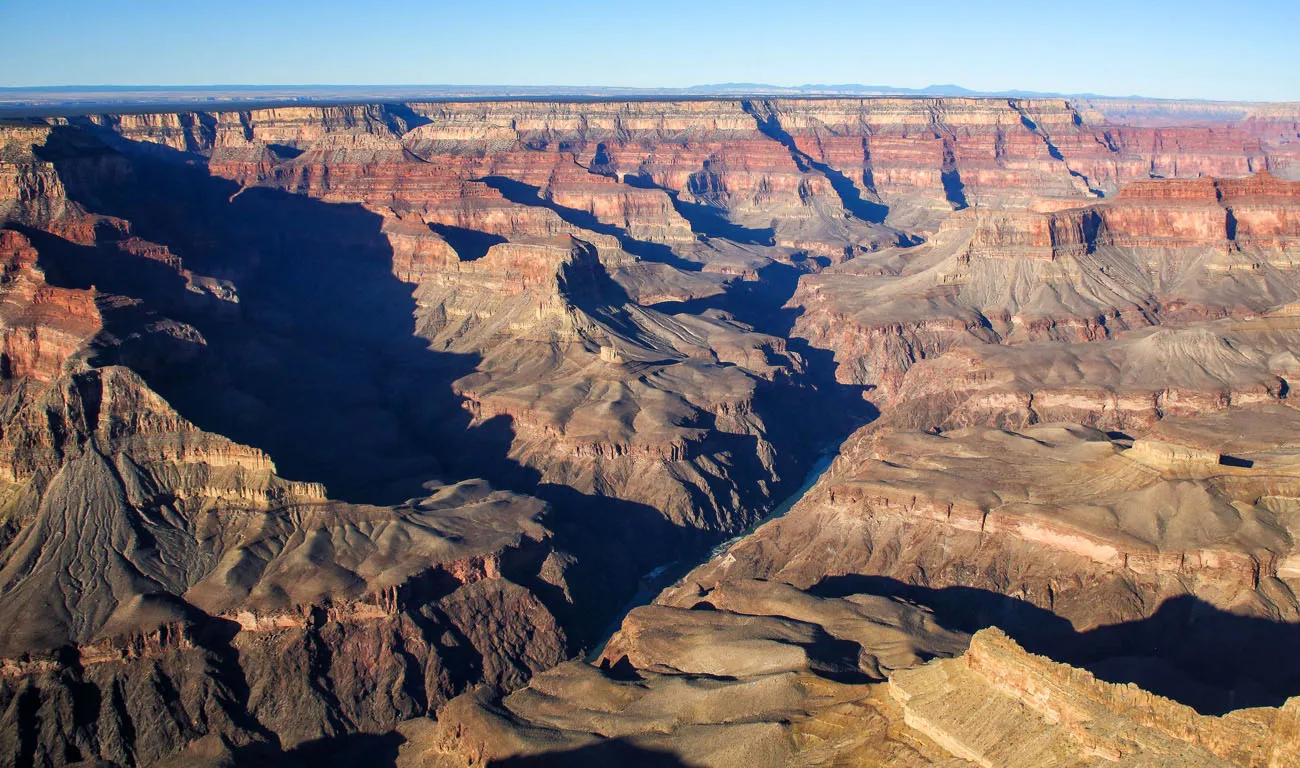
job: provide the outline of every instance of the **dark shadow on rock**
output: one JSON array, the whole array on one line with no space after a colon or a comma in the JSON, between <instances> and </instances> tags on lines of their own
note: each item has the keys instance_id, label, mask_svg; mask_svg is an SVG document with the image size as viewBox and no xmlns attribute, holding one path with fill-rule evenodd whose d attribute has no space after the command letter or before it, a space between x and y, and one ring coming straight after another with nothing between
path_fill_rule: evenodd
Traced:
<instances>
[{"instance_id":1,"label":"dark shadow on rock","mask_svg":"<svg viewBox=\"0 0 1300 768\"><path fill-rule=\"evenodd\" d=\"M489 768L582 768L588 767L651 768L691 768L688 764L672 753L638 746L625 739L615 738L576 748L533 755L504 758L488 763Z\"/></svg>"},{"instance_id":2,"label":"dark shadow on rock","mask_svg":"<svg viewBox=\"0 0 1300 768\"><path fill-rule=\"evenodd\" d=\"M956 162L953 141L951 137L943 137L943 157L941 169L941 180L945 193L945 197L954 210L960 210L968 207L968 203L965 193L965 189Z\"/></svg>"},{"instance_id":3,"label":"dark shadow on rock","mask_svg":"<svg viewBox=\"0 0 1300 768\"><path fill-rule=\"evenodd\" d=\"M555 516L549 523L555 533L557 543L580 556L566 577L577 610L560 618L567 619L579 647L590 648L600 641L611 620L620 620L627 602L636 594L638 578L671 560L698 562L718 540L718 534L673 525L655 508L645 504L583 493L565 485L543 483L536 487L535 494L566 514Z\"/></svg>"},{"instance_id":4,"label":"dark shadow on rock","mask_svg":"<svg viewBox=\"0 0 1300 768\"><path fill-rule=\"evenodd\" d=\"M1070 168L1065 158L1058 148L1051 139L1050 135L1033 120L1028 115L1016 100L1010 100L1008 104L1020 114L1022 126L1042 139L1051 158L1065 165L1067 172L1073 177L1079 180L1088 188L1089 192L1099 198L1104 198L1106 194L1101 190L1093 187L1087 176L1080 172ZM1076 112L1075 117L1076 125L1081 123L1081 119ZM1229 239L1233 239L1230 233Z\"/></svg>"},{"instance_id":5,"label":"dark shadow on rock","mask_svg":"<svg viewBox=\"0 0 1300 768\"><path fill-rule=\"evenodd\" d=\"M607 145L603 142L599 142L593 155L592 161L588 167L588 171L595 175L604 176L608 178L617 178L617 168L611 155L609 154Z\"/></svg>"},{"instance_id":6,"label":"dark shadow on rock","mask_svg":"<svg viewBox=\"0 0 1300 768\"><path fill-rule=\"evenodd\" d=\"M785 306L797 289L800 277L807 273L795 265L774 263L760 269L756 280L733 281L724 293L692 300L663 302L651 307L664 313L697 315L711 310L723 312L758 331L784 339L788 350L798 355L804 362L805 374L792 381L781 381L760 388L758 395L760 411L774 428L795 427L806 436L802 439L788 435L772 441L791 439L803 447L797 451L812 460L824 444L840 441L858 427L875 419L879 412L863 398L867 387L840 383L835 376L837 365L832 351L814 347L806 340L790 334L803 308ZM790 419L788 414L798 414L798 419Z\"/></svg>"},{"instance_id":7,"label":"dark shadow on rock","mask_svg":"<svg viewBox=\"0 0 1300 768\"><path fill-rule=\"evenodd\" d=\"M776 242L776 230L771 226L759 228L737 225L728 218L723 209L701 203L689 203L681 198L679 192L664 190L672 202L672 207L690 226L690 231L707 238L720 238L751 246L774 246Z\"/></svg>"},{"instance_id":8,"label":"dark shadow on rock","mask_svg":"<svg viewBox=\"0 0 1300 768\"><path fill-rule=\"evenodd\" d=\"M602 222L591 213L559 205L542 195L539 188L504 176L488 176L477 180L501 193L509 201L518 204L545 208L552 211L564 221L573 226L616 238L623 250L647 261L669 264L685 271L700 271L704 265L680 258L666 245L639 240L631 236L620 227Z\"/></svg>"},{"instance_id":9,"label":"dark shadow on rock","mask_svg":"<svg viewBox=\"0 0 1300 768\"><path fill-rule=\"evenodd\" d=\"M818 633L821 635L811 643L802 645L808 656L810 670L820 677L844 684L861 684L883 681L864 673L859 666L859 659L863 648L859 643Z\"/></svg>"},{"instance_id":10,"label":"dark shadow on rock","mask_svg":"<svg viewBox=\"0 0 1300 768\"><path fill-rule=\"evenodd\" d=\"M395 765L399 747L406 740L399 734L392 732L384 734L356 734L319 739L301 744L285 753L287 758L307 766L380 766Z\"/></svg>"},{"instance_id":11,"label":"dark shadow on rock","mask_svg":"<svg viewBox=\"0 0 1300 768\"><path fill-rule=\"evenodd\" d=\"M636 174L626 174L623 178L624 183L636 188L661 190L668 196L676 212L686 220L695 235L707 237L725 239L742 244L770 246L775 244L775 231L773 227L759 228L745 227L728 220L725 208L718 204L683 201L679 192L656 184L648 173L640 172ZM706 161L704 174L709 174L711 161ZM698 186L697 174L691 177L693 187Z\"/></svg>"},{"instance_id":12,"label":"dark shadow on rock","mask_svg":"<svg viewBox=\"0 0 1300 768\"><path fill-rule=\"evenodd\" d=\"M666 562L704 555L721 534L676 526L652 507L540 482L540 474L510 459L514 425L504 417L473 425L451 383L477 369L477 356L434 352L415 334L413 287L392 275L392 251L378 216L359 205L330 203L269 188L248 188L211 175L195 156L156 146L145 147L89 125L57 127L39 154L55 167L71 198L87 210L131 222L131 235L165 246L187 271L232 283L239 301L193 284L174 266L142 253L121 227L103 225L93 247L30 230L51 284L79 288L98 287L106 328L96 342L97 364L124 363L138 372L184 416L201 428L267 451L284 477L324 483L332 497L354 502L395 503L422 494L425 480L483 477L495 486L536 495L552 503L556 547L577 556L568 580L578 609L566 606L553 585L539 591L580 642L602 627L635 589L637 578ZM831 355L793 339L788 344L808 361L810 377L760 384L758 402L783 462L811 461L828 431L840 437L873 414L856 389L835 384ZM752 283L739 281L718 302L741 321L784 338L795 315L782 307L797 285L799 270L777 264ZM561 277L572 303L624 333L638 332L627 316L627 296L590 253ZM510 199L549 208L576 225L613 235L641 256L696 270L662 245L642 243L586 214L545 201L533 187L506 179L491 182ZM718 437L732 443L706 445L740 461L757 460L753 437ZM835 422L820 432L810 427L819 421Z\"/></svg>"},{"instance_id":13,"label":"dark shadow on rock","mask_svg":"<svg viewBox=\"0 0 1300 768\"><path fill-rule=\"evenodd\" d=\"M185 612L194 643L208 652L208 662L213 672L214 679L220 681L225 695L218 696L232 722L247 731L275 743L279 738L262 725L248 709L251 691L245 671L240 664L240 653L233 642L241 627L237 622L217 617L210 617L187 604Z\"/></svg>"},{"instance_id":14,"label":"dark shadow on rock","mask_svg":"<svg viewBox=\"0 0 1300 768\"><path fill-rule=\"evenodd\" d=\"M328 203L274 189L246 189L212 175L179 153L163 156L157 147L141 153L109 148L87 129L57 127L39 154L54 165L71 198L90 211L130 220L134 236L165 246L189 271L230 281L238 292L238 303L191 288L173 266L124 250L122 242L101 239L95 247L78 246L48 234L35 237L41 262L55 285L98 288L130 301L100 300L106 323L97 363L129 363L190 422L268 452L286 478L322 482L333 497L355 502L394 503L423 494L422 484L440 474L436 448L453 438L473 442L468 416L449 384L476 368L475 357L433 352L414 333L414 289L391 274L392 248L380 230L381 218L358 205Z\"/></svg>"},{"instance_id":15,"label":"dark shadow on rock","mask_svg":"<svg viewBox=\"0 0 1300 768\"><path fill-rule=\"evenodd\" d=\"M786 147L799 170L803 172L814 171L826 178L846 211L859 220L875 224L883 224L889 212L889 207L881 203L863 198L859 189L847 175L825 163L816 160L799 148L794 139L780 124L774 115L766 114L751 101L742 101L742 108L754 118L761 133Z\"/></svg>"},{"instance_id":16,"label":"dark shadow on rock","mask_svg":"<svg viewBox=\"0 0 1300 768\"><path fill-rule=\"evenodd\" d=\"M1241 708L1280 705L1300 691L1300 625L1244 616L1220 610L1193 595L1182 595L1166 600L1147 618L1076 632L1069 621L1029 602L986 590L964 587L928 588L877 576L851 575L826 577L809 591L823 597L871 594L898 597L931 608L944 626L970 633L996 625L1030 652L1091 671L1100 679L1115 683L1135 683L1144 689L1192 707L1203 714L1218 715Z\"/></svg>"},{"instance_id":17,"label":"dark shadow on rock","mask_svg":"<svg viewBox=\"0 0 1300 768\"><path fill-rule=\"evenodd\" d=\"M1020 113L1021 122L1024 127L1044 140L1050 157L1055 160L1060 161L1064 161L1064 157L1059 150L1050 140L1046 133L1012 100L1009 104Z\"/></svg>"},{"instance_id":18,"label":"dark shadow on rock","mask_svg":"<svg viewBox=\"0 0 1300 768\"><path fill-rule=\"evenodd\" d=\"M502 236L471 229L450 225L431 223L429 228L444 239L456 253L461 261L472 261L482 258L492 246L507 242L506 238Z\"/></svg>"},{"instance_id":19,"label":"dark shadow on rock","mask_svg":"<svg viewBox=\"0 0 1300 768\"><path fill-rule=\"evenodd\" d=\"M395 731L383 734L369 734L363 733L326 737L305 742L286 750L267 744L256 744L232 750L227 764L244 768L352 768L357 765L378 768L396 767L399 748L406 740Z\"/></svg>"},{"instance_id":20,"label":"dark shadow on rock","mask_svg":"<svg viewBox=\"0 0 1300 768\"><path fill-rule=\"evenodd\" d=\"M727 239L740 244L770 246L775 244L775 231L773 227L761 228L745 227L730 221L722 209L699 203L694 203L681 200L679 193L665 190L674 208L688 223L695 234L711 238Z\"/></svg>"},{"instance_id":21,"label":"dark shadow on rock","mask_svg":"<svg viewBox=\"0 0 1300 768\"><path fill-rule=\"evenodd\" d=\"M599 660L598 667L603 676L607 679L624 682L639 682L645 679L631 663L627 656L624 655L612 663L604 657Z\"/></svg>"},{"instance_id":22,"label":"dark shadow on rock","mask_svg":"<svg viewBox=\"0 0 1300 768\"><path fill-rule=\"evenodd\" d=\"M305 150L285 144L277 144L273 143L267 145L267 148L275 155L277 159L283 161L293 159L303 154Z\"/></svg>"},{"instance_id":23,"label":"dark shadow on rock","mask_svg":"<svg viewBox=\"0 0 1300 768\"><path fill-rule=\"evenodd\" d=\"M432 123L431 119L414 111L409 104L401 102L395 102L381 105L387 126L396 134L400 135L416 128Z\"/></svg>"}]
</instances>

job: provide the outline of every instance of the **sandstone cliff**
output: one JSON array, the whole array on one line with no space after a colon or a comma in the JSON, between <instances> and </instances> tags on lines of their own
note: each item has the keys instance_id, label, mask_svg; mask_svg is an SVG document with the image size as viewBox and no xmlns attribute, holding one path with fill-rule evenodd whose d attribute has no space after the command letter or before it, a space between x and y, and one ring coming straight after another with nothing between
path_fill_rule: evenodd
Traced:
<instances>
[{"instance_id":1,"label":"sandstone cliff","mask_svg":"<svg viewBox=\"0 0 1300 768\"><path fill-rule=\"evenodd\" d=\"M1137 689L1098 681L1091 675L1028 653L996 628L977 632L963 654L894 672L886 685L829 680L800 654L798 644L780 645L773 638L790 642L814 628L764 616L695 611L688 625L708 626L703 637L687 640L676 633L682 621L660 616L649 626L674 630L672 639L656 647L663 659L681 660L688 669L668 670L641 655L645 618L630 618L623 630L632 655L622 658L623 669L568 663L536 678L530 687L498 701L480 692L459 697L440 710L440 724L414 720L402 726L408 740L399 754L398 766L477 766L511 758L545 766L587 761L668 759L703 766L866 764L885 766L1295 766L1297 699L1278 709L1245 710L1222 717L1206 717L1183 705ZM697 649L705 644L719 654L742 654L752 666L728 665L728 676L720 679L688 670L699 666ZM886 606L863 600L867 615Z\"/></svg>"}]
</instances>

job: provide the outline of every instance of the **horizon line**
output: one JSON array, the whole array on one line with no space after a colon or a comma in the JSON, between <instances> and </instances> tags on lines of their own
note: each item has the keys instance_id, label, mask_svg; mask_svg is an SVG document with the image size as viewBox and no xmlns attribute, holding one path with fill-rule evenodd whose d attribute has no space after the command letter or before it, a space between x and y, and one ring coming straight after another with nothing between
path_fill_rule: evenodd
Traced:
<instances>
[{"instance_id":1,"label":"horizon line","mask_svg":"<svg viewBox=\"0 0 1300 768\"><path fill-rule=\"evenodd\" d=\"M742 82L724 82L681 86L566 85L421 83L395 84L286 83L276 84L230 83L193 84L80 84L0 85L0 93L118 92L145 91L209 92L214 91L306 91L331 89L363 92L369 90L528 91L532 96L561 95L598 95L602 92L635 95L657 96L680 94L705 96L726 91L726 95L762 95L763 91L784 92L797 97L800 93L836 95L881 95L948 96L978 98L995 98L1002 97L1104 99L1138 101L1197 102L1208 104L1275 104L1298 103L1292 100L1227 99L1223 98L1100 94L1092 92L1063 92L1022 89L975 89L950 83L914 87L844 83L808 83L792 86Z\"/></svg>"}]
</instances>

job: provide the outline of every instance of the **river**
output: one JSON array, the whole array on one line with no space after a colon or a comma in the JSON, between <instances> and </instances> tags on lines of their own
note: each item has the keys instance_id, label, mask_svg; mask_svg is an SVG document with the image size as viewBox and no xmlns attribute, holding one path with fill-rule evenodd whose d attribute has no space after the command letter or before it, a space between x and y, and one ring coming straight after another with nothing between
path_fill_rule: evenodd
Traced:
<instances>
[{"instance_id":1,"label":"river","mask_svg":"<svg viewBox=\"0 0 1300 768\"><path fill-rule=\"evenodd\" d=\"M717 545L700 558L686 561L672 561L661 565L641 577L637 591L601 635L599 641L588 654L587 660L592 663L602 654L610 638L620 628L625 617L634 608L648 604L667 587L675 584L697 567L721 555L762 525L785 515L815 486L839 454L840 443L822 452L805 477L802 485L775 507L766 515L740 533Z\"/></svg>"}]
</instances>

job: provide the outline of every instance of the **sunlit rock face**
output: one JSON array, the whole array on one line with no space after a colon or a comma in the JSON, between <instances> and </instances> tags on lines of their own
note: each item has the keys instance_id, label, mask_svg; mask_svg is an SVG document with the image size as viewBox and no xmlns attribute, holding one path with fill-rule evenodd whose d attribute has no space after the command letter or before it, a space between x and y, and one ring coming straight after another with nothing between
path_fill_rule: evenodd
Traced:
<instances>
[{"instance_id":1,"label":"sunlit rock face","mask_svg":"<svg viewBox=\"0 0 1300 768\"><path fill-rule=\"evenodd\" d=\"M1296 377L1300 376L1298 116L1282 106L1203 108L1108 100L871 98L389 104L71 117L0 125L0 750L12 764L59 765L94 759L125 766L383 761L432 766L662 762L691 765L1288 765L1295 748L1295 643ZM827 448L838 458L782 506Z\"/></svg>"}]
</instances>

